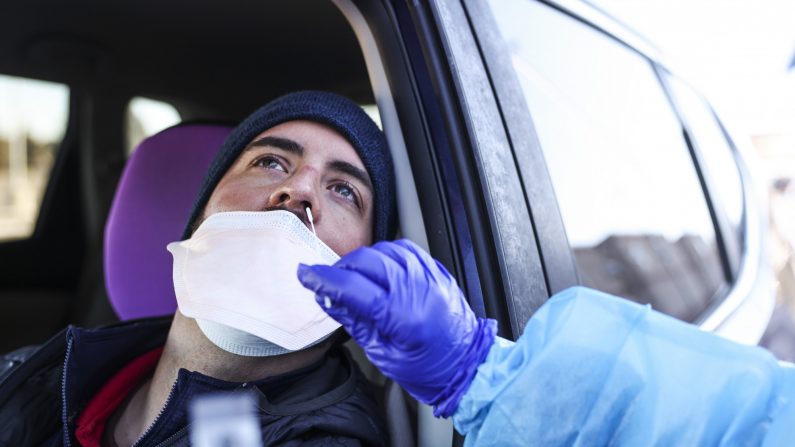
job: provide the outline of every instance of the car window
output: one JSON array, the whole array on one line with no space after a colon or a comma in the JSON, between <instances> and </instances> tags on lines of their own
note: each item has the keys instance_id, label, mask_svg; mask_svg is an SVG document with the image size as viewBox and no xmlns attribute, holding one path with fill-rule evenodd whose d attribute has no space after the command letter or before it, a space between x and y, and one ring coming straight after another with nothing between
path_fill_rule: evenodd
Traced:
<instances>
[{"instance_id":1,"label":"car window","mask_svg":"<svg viewBox=\"0 0 795 447\"><path fill-rule=\"evenodd\" d=\"M68 116L69 90L66 85L23 78L0 75L0 240L22 239L32 235L56 154L66 128Z\"/></svg>"},{"instance_id":2,"label":"car window","mask_svg":"<svg viewBox=\"0 0 795 447\"><path fill-rule=\"evenodd\" d=\"M713 200L719 202L728 219L735 236L735 243L739 244L743 233L742 220L744 206L741 180L733 150L711 108L700 95L682 81L670 75L665 75L666 81L670 87L675 101L688 125L688 129L704 162L703 164L713 188Z\"/></svg>"},{"instance_id":3,"label":"car window","mask_svg":"<svg viewBox=\"0 0 795 447\"><path fill-rule=\"evenodd\" d=\"M174 106L166 102L142 97L135 97L129 101L126 116L126 154L131 154L142 140L180 122L181 120L180 114Z\"/></svg>"},{"instance_id":4,"label":"car window","mask_svg":"<svg viewBox=\"0 0 795 447\"><path fill-rule=\"evenodd\" d=\"M725 285L712 219L680 124L649 61L608 36L538 2L497 0L489 2L498 25L503 34L544 154L582 284L643 303L681 319L694 321Z\"/></svg>"},{"instance_id":5,"label":"car window","mask_svg":"<svg viewBox=\"0 0 795 447\"><path fill-rule=\"evenodd\" d=\"M362 108L367 114L377 125L380 129L384 129L383 128L380 115L378 108L376 104L359 104Z\"/></svg>"}]
</instances>

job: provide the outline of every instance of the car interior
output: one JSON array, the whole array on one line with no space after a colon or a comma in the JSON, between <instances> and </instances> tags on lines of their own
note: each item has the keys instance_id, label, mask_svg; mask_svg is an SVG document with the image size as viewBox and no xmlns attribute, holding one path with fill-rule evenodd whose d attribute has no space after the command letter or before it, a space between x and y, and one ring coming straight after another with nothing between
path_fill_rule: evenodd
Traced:
<instances>
[{"instance_id":1,"label":"car interior","mask_svg":"<svg viewBox=\"0 0 795 447\"><path fill-rule=\"evenodd\" d=\"M309 89L334 91L365 105L377 104L394 154L399 188L401 234L428 248L416 190L391 99L374 93L385 82L384 73L365 65L361 35L357 39L355 16L345 18L339 7L328 1L302 0L287 2L239 0L231 2L104 2L89 0L75 4L47 0L40 2L13 1L5 6L5 17L13 17L0 30L0 76L57 83L68 88L67 120L61 141L57 144L30 235L0 241L1 350L41 343L68 324L91 327L139 317L172 313L176 305L170 278L171 261L164 244L178 239L207 165L231 126L265 102L290 91ZM428 418L417 420L417 407L394 383L384 380L360 352L353 354L380 392L388 418L392 445L414 445L417 430L427 432ZM174 106L182 123L145 140L135 148L129 148L129 107L133 98L146 98ZM449 444L453 432L449 425L441 429Z\"/></svg>"},{"instance_id":2,"label":"car interior","mask_svg":"<svg viewBox=\"0 0 795 447\"><path fill-rule=\"evenodd\" d=\"M322 1L241 2L222 8L181 3L162 5L127 2L110 7L100 2L83 2L78 8L56 2L34 5L17 1L8 6L8 16L16 19L1 31L0 74L60 83L69 87L69 121L59 147L32 237L3 243L3 301L7 307L16 288L20 294L19 308L2 314L14 315L15 327L7 327L3 348L38 342L67 322L86 325L103 324L116 318L105 296L102 266L103 229L110 210L112 198L129 153L125 148L125 112L133 97L151 98L173 105L184 123L233 124L267 101L287 92L302 89L330 90L347 96L364 105L375 102L361 52L350 26L333 4Z\"/></svg>"}]
</instances>

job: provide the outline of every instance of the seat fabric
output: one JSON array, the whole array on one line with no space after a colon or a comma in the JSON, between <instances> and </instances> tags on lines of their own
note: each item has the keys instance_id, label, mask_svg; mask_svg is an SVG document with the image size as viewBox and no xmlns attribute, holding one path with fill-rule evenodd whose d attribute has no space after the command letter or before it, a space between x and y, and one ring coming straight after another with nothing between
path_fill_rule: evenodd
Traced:
<instances>
[{"instance_id":1,"label":"seat fabric","mask_svg":"<svg viewBox=\"0 0 795 447\"><path fill-rule=\"evenodd\" d=\"M139 145L128 160L116 191L105 229L104 254L104 268L107 291L113 308L121 320L173 314L177 307L172 280L172 257L165 247L168 243L180 239L194 201L211 161L232 128L220 125L196 124L183 124L172 127L146 139Z\"/></svg>"}]
</instances>

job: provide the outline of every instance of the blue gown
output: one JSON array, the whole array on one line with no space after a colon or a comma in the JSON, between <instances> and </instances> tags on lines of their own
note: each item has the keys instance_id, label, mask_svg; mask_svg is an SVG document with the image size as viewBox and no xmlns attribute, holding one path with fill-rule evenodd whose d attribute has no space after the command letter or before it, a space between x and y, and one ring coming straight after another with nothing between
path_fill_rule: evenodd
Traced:
<instances>
[{"instance_id":1,"label":"blue gown","mask_svg":"<svg viewBox=\"0 0 795 447\"><path fill-rule=\"evenodd\" d=\"M632 302L582 287L574 287L555 295L530 319L523 334L515 344L498 338L452 417L456 429L466 436L465 446L569 446L573 445L592 446L726 446L733 445L795 446L795 368L779 362L765 349L737 344Z\"/></svg>"}]
</instances>

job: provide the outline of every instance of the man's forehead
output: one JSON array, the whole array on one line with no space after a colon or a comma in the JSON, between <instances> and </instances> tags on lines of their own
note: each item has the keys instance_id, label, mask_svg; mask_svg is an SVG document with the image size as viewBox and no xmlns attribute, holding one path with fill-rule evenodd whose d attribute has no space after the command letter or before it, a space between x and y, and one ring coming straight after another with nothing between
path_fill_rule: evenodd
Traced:
<instances>
[{"instance_id":1,"label":"man's forehead","mask_svg":"<svg viewBox=\"0 0 795 447\"><path fill-rule=\"evenodd\" d=\"M323 123L309 120L292 120L283 122L261 132L248 143L246 149L263 146L272 146L294 152L316 151L320 149L327 150L337 158L342 158L364 168L363 161L352 143L341 133L333 127ZM314 144L318 138L322 139L320 145Z\"/></svg>"}]
</instances>

